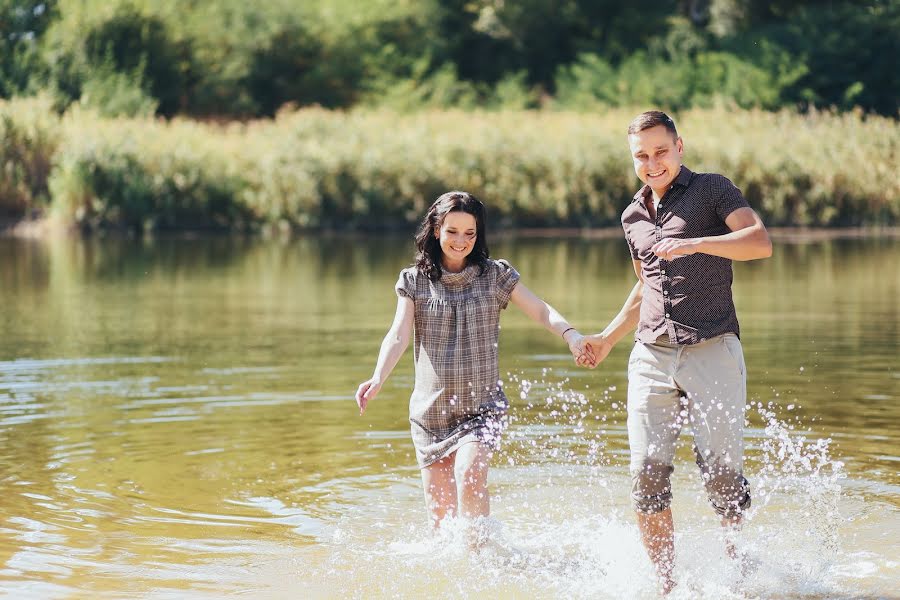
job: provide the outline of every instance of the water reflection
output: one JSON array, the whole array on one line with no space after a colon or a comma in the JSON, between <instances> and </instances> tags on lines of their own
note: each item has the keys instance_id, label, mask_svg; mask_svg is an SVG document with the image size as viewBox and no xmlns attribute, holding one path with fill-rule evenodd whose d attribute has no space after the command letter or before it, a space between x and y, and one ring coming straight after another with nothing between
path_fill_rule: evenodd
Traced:
<instances>
[{"instance_id":1,"label":"water reflection","mask_svg":"<svg viewBox=\"0 0 900 600\"><path fill-rule=\"evenodd\" d=\"M350 594L415 595L420 585L412 575L437 553L452 563L435 588L449 592L473 568L448 539L440 546L421 535L422 500L405 418L413 364L406 356L365 418L358 418L351 396L356 384L368 376L397 301L392 288L400 269L412 261L409 237L333 237L284 241L222 238L185 240L56 239L44 242L0 239L0 508L2 591L16 597L48 598L101 593L201 598L240 593L289 598L297 589L328 597L338 584ZM748 539L760 548L780 543L798 557L776 554L750 589L768 598L781 588L806 597L833 597L850 588L877 597L896 579L900 476L898 470L900 271L888 267L900 250L896 238L780 243L770 261L736 265L735 292L750 373L751 416L747 439L751 480L771 492L748 529ZM627 443L624 425L626 343L596 372L574 368L562 344L512 310L502 316L501 370L513 400L513 426L495 468L496 510L510 538L553 568L501 573L467 591L520 590L523 596L590 596L589 589L630 590L624 597L644 597L642 562L627 504ZM601 328L618 309L635 278L621 239L540 239L509 235L492 240L492 255L507 258L523 273L523 281L586 330ZM685 437L676 474L685 545L717 548ZM838 479L817 482L805 462L799 475L787 472L789 452L779 459L767 411L773 411L791 445L805 439L800 461L814 461L816 442L831 437L824 472ZM792 545L811 536L820 549L833 538L841 549L828 559ZM692 597L728 598L726 571ZM686 581L704 560L717 561L714 548L685 560ZM816 503L811 483L832 490L830 504ZM793 567L806 574L784 588ZM817 515L827 532L808 524Z\"/></svg>"}]
</instances>

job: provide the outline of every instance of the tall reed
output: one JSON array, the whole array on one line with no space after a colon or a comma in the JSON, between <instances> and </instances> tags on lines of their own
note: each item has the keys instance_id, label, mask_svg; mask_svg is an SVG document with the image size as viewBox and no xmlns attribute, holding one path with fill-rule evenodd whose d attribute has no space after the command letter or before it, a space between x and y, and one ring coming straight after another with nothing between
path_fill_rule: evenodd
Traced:
<instances>
[{"instance_id":1,"label":"tall reed","mask_svg":"<svg viewBox=\"0 0 900 600\"><path fill-rule=\"evenodd\" d=\"M401 114L384 111L335 112L318 109L280 112L273 120L220 124L184 120L106 119L76 108L57 119L40 101L0 103L0 169L0 208L19 215L34 211L55 215L67 223L90 227L247 230L269 225L296 228L336 227L373 229L402 226L416 221L435 197L448 189L466 189L486 199L494 224L510 226L601 226L614 224L639 183L632 172L624 128L637 111L618 109L592 114L548 111L492 112L435 111ZM900 156L900 126L896 120L857 114L772 112L740 110L722 106L674 114L686 145L685 163L694 170L721 172L733 180L771 225L837 226L900 223L900 180L894 170Z\"/></svg>"}]
</instances>

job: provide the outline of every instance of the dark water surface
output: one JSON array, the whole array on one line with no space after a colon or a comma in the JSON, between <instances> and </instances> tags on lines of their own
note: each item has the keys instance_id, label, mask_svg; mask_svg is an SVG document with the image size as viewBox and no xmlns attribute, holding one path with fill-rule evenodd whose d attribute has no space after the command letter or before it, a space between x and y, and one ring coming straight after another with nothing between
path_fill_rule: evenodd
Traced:
<instances>
[{"instance_id":1,"label":"dark water surface","mask_svg":"<svg viewBox=\"0 0 900 600\"><path fill-rule=\"evenodd\" d=\"M511 428L491 474L498 533L532 559L513 561L469 556L452 530L429 537L405 415L412 379L411 350L362 419L351 397L358 383L369 376L396 304L393 283L412 257L409 238L312 238L289 241L221 239L131 241L94 239L0 240L0 593L17 598L121 597L216 598L237 593L252 597L390 597L449 596L653 598L648 568L628 506L627 447L624 424L628 343L623 342L597 371L572 366L565 345L512 308L502 316L501 373L513 403ZM771 260L735 265L735 293L749 373L748 473L756 495L742 541L759 566L752 575L738 579L724 557L713 514L705 505L686 430L675 477L680 586L676 598L895 598L900 569L900 344L900 239L850 239L777 244ZM492 256L510 259L527 285L585 331L600 330L617 311L635 280L622 239L535 239L520 235L492 239Z\"/></svg>"}]
</instances>

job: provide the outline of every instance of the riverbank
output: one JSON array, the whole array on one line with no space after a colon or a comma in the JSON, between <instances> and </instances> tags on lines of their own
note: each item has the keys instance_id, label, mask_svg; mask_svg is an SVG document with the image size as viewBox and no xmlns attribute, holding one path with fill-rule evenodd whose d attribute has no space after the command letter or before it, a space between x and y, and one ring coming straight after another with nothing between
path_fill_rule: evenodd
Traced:
<instances>
[{"instance_id":1,"label":"riverbank","mask_svg":"<svg viewBox=\"0 0 900 600\"><path fill-rule=\"evenodd\" d=\"M87 230L52 219L0 219L0 238L39 239L66 237L98 236L117 238L196 239L211 237L272 238L294 239L300 237L332 238L365 240L374 237L411 237L415 231L415 225L409 224L386 231L374 232L354 230L336 230L330 229L301 231L289 229L266 228L254 233L233 232L217 230L195 230L135 231L127 229ZM861 239L872 238L895 239L900 238L900 226L838 227L777 227L767 227L772 240L788 243L803 243L842 239ZM492 228L490 238L500 240L514 238L547 239L579 239L592 240L621 238L623 234L620 225L592 228L554 227L522 227Z\"/></svg>"},{"instance_id":2,"label":"riverbank","mask_svg":"<svg viewBox=\"0 0 900 600\"><path fill-rule=\"evenodd\" d=\"M66 227L88 230L246 232L328 230L383 231L413 227L433 198L450 189L467 189L487 201L493 228L555 228L594 229L617 225L622 207L638 185L630 165L623 129L636 110L614 109L603 113L430 111L403 115L384 111L337 112L314 109L281 112L275 119L222 125L183 120L105 119L76 108L58 117L44 101L0 102L0 166L0 211L12 216L54 220ZM723 107L691 110L675 115L686 144L685 162L691 169L724 173L740 187L749 201L770 226L836 227L889 226L900 224L900 180L894 174L900 147L900 126L895 119L849 114L744 111Z\"/></svg>"}]
</instances>

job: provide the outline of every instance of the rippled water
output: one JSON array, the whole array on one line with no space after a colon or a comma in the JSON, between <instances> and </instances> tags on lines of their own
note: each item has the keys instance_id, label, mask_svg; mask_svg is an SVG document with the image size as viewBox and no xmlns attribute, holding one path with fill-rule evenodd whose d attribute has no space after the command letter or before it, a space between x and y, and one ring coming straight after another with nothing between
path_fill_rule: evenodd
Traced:
<instances>
[{"instance_id":1,"label":"rippled water","mask_svg":"<svg viewBox=\"0 0 900 600\"><path fill-rule=\"evenodd\" d=\"M502 316L501 369L513 402L512 425L492 471L494 548L473 557L452 525L436 537L429 535L405 416L413 365L410 352L363 419L358 416L351 393L371 372L381 338L393 314L396 273L411 260L408 238L323 238L286 242L225 239L132 241L112 240L0 241L0 593L15 598L127 597L170 598L442 597L653 598L652 578L628 504L627 443L624 425L626 343L595 372L571 366L563 345L511 309ZM737 265L735 290L749 372L750 418L747 467L755 501L739 543L753 567L744 575L724 554L724 543L692 462L686 434L675 473L679 598L896 598L900 571L900 460L898 340L900 336L900 239L855 239L797 243L780 240L769 261ZM619 308L634 279L622 240L494 239L491 255L510 259L530 286L585 330L600 329Z\"/></svg>"}]
</instances>

